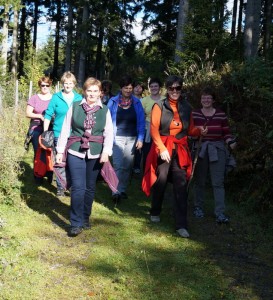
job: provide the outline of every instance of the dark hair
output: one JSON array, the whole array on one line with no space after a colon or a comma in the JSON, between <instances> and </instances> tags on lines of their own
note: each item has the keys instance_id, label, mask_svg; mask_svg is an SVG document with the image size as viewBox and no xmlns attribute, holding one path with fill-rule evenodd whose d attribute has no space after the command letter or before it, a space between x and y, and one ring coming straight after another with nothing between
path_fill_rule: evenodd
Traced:
<instances>
[{"instance_id":1,"label":"dark hair","mask_svg":"<svg viewBox=\"0 0 273 300\"><path fill-rule=\"evenodd\" d=\"M135 87L139 85L142 87L142 88L144 92L145 87L144 83L140 81L136 80L133 82L133 87Z\"/></svg>"},{"instance_id":2,"label":"dark hair","mask_svg":"<svg viewBox=\"0 0 273 300\"><path fill-rule=\"evenodd\" d=\"M122 88L126 86L131 85L133 86L133 80L129 75L125 75L120 79L119 84L120 88Z\"/></svg>"},{"instance_id":3,"label":"dark hair","mask_svg":"<svg viewBox=\"0 0 273 300\"><path fill-rule=\"evenodd\" d=\"M176 75L171 75L169 76L168 76L165 82L166 88L171 87L174 83L178 82L177 83L182 86L183 84L183 79L180 77Z\"/></svg>"},{"instance_id":4,"label":"dark hair","mask_svg":"<svg viewBox=\"0 0 273 300\"><path fill-rule=\"evenodd\" d=\"M212 88L208 86L202 89L204 90L201 91L201 95L208 95L212 96L213 100L215 100L216 96L213 88Z\"/></svg>"},{"instance_id":5,"label":"dark hair","mask_svg":"<svg viewBox=\"0 0 273 300\"><path fill-rule=\"evenodd\" d=\"M102 90L104 90L106 86L108 86L110 91L112 88L112 82L109 80L104 80L101 82L102 86Z\"/></svg>"},{"instance_id":6,"label":"dark hair","mask_svg":"<svg viewBox=\"0 0 273 300\"><path fill-rule=\"evenodd\" d=\"M156 77L152 77L148 82L149 88L151 84L156 83L160 86L158 87L162 87L162 83L160 79Z\"/></svg>"}]
</instances>

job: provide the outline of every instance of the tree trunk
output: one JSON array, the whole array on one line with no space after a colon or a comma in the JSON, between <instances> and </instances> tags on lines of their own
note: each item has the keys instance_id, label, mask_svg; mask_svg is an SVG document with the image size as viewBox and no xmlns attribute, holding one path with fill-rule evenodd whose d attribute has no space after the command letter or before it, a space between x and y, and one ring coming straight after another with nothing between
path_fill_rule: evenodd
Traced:
<instances>
[{"instance_id":1,"label":"tree trunk","mask_svg":"<svg viewBox=\"0 0 273 300\"><path fill-rule=\"evenodd\" d=\"M236 34L236 26L237 14L238 0L234 0L233 7L232 15L232 19L231 34L232 38L235 38Z\"/></svg>"},{"instance_id":2,"label":"tree trunk","mask_svg":"<svg viewBox=\"0 0 273 300\"><path fill-rule=\"evenodd\" d=\"M85 79L86 59L86 52L87 32L87 25L89 13L89 8L88 1L84 4L82 16L83 23L82 21L81 46L79 64L78 81L80 88L83 84Z\"/></svg>"},{"instance_id":3,"label":"tree trunk","mask_svg":"<svg viewBox=\"0 0 273 300\"><path fill-rule=\"evenodd\" d=\"M66 51L65 50L66 55L65 60L65 71L71 71L71 65L72 47L73 29L73 7L71 3L69 3L68 6L68 17L67 32Z\"/></svg>"},{"instance_id":4,"label":"tree trunk","mask_svg":"<svg viewBox=\"0 0 273 300\"><path fill-rule=\"evenodd\" d=\"M183 45L185 34L185 26L189 9L189 0L180 0L179 5L178 21L177 30L176 42L175 57L175 62L179 62L181 59L179 53L183 52Z\"/></svg>"},{"instance_id":5,"label":"tree trunk","mask_svg":"<svg viewBox=\"0 0 273 300\"><path fill-rule=\"evenodd\" d=\"M104 28L105 27L101 26L99 28L98 40L97 47L96 57L95 66L95 73L97 78L100 79L101 75L100 69L101 65L102 49L103 40L104 34Z\"/></svg>"},{"instance_id":6,"label":"tree trunk","mask_svg":"<svg viewBox=\"0 0 273 300\"><path fill-rule=\"evenodd\" d=\"M3 18L2 37L2 48L1 52L2 64L2 74L5 75L6 75L7 71L7 65L8 47L8 35L9 17L9 4L5 4L4 9Z\"/></svg>"},{"instance_id":7,"label":"tree trunk","mask_svg":"<svg viewBox=\"0 0 273 300\"><path fill-rule=\"evenodd\" d=\"M272 0L266 0L265 3L265 14L264 33L264 55L267 60L268 58L268 53L270 48L271 32L272 14Z\"/></svg>"},{"instance_id":8,"label":"tree trunk","mask_svg":"<svg viewBox=\"0 0 273 300\"><path fill-rule=\"evenodd\" d=\"M36 49L37 41L37 31L39 15L38 16L39 12L39 1L34 1L34 14L33 31L33 48Z\"/></svg>"},{"instance_id":9,"label":"tree trunk","mask_svg":"<svg viewBox=\"0 0 273 300\"><path fill-rule=\"evenodd\" d=\"M239 9L238 20L238 24L237 33L239 37L242 33L242 18L243 14L244 0L239 0Z\"/></svg>"},{"instance_id":10,"label":"tree trunk","mask_svg":"<svg viewBox=\"0 0 273 300\"><path fill-rule=\"evenodd\" d=\"M23 76L24 75L23 72L24 54L25 42L26 21L26 9L25 4L26 6L26 1L24 0L21 2L22 6L21 12L20 29L20 34L19 55L18 70L19 76Z\"/></svg>"},{"instance_id":11,"label":"tree trunk","mask_svg":"<svg viewBox=\"0 0 273 300\"><path fill-rule=\"evenodd\" d=\"M252 58L256 56L258 52L258 45L260 34L260 26L261 4L261 0L248 0L246 10L245 24L244 39L244 57L247 59Z\"/></svg>"},{"instance_id":12,"label":"tree trunk","mask_svg":"<svg viewBox=\"0 0 273 300\"><path fill-rule=\"evenodd\" d=\"M17 79L18 64L17 60L18 42L18 9L16 6L14 9L13 31L12 46L12 66L11 71L14 79Z\"/></svg>"},{"instance_id":13,"label":"tree trunk","mask_svg":"<svg viewBox=\"0 0 273 300\"><path fill-rule=\"evenodd\" d=\"M62 18L61 11L61 1L57 1L57 8L56 25L55 34L54 53L53 72L52 77L55 79L59 78L58 77L58 71L59 63L58 59L59 53L60 35L61 19Z\"/></svg>"}]
</instances>

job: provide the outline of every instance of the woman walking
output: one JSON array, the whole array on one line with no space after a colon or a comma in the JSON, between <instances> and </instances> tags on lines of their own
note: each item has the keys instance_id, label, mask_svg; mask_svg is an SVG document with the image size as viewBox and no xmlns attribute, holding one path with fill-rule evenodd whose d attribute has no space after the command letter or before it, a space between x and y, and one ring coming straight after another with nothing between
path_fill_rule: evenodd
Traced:
<instances>
[{"instance_id":1,"label":"woman walking","mask_svg":"<svg viewBox=\"0 0 273 300\"><path fill-rule=\"evenodd\" d=\"M88 78L83 85L84 98L80 101L74 102L68 111L63 124L56 148L57 152L56 159L57 163L61 163L63 159L63 155L67 152L67 162L71 178L71 204L70 219L71 227L68 235L72 237L76 236L81 233L83 229L88 229L91 227L90 222L90 218L95 191L97 177L102 167L103 163L108 162L110 154L112 156L113 138L113 127L110 113L107 107L101 101L102 86L100 81L94 78Z\"/></svg>"},{"instance_id":2,"label":"woman walking","mask_svg":"<svg viewBox=\"0 0 273 300\"><path fill-rule=\"evenodd\" d=\"M194 192L194 216L197 218L204 218L204 189L209 172L213 189L215 205L214 211L217 223L229 223L229 218L225 213L225 196L224 181L226 165L226 161L229 156L226 146L227 144L231 149L235 148L236 144L231 135L226 114L221 110L217 108L214 108L215 94L211 88L207 87L201 92L201 102L202 108L193 111L193 118L195 126L206 126L208 131L206 136L203 137L195 170L194 179L195 177Z\"/></svg>"},{"instance_id":3,"label":"woman walking","mask_svg":"<svg viewBox=\"0 0 273 300\"><path fill-rule=\"evenodd\" d=\"M175 222L175 228L177 232L181 237L188 238L189 236L187 225L187 182L190 176L192 163L190 153L188 146L188 135L198 136L207 132L202 128L194 128L191 113L191 108L189 104L181 95L183 81L181 77L173 75L166 78L167 97L154 105L151 114L151 136L153 140L152 146L147 158L144 176L142 183L142 187L144 192L149 195L152 187L152 200L150 212L150 218L151 222L160 222L160 217L164 195L168 178L171 177L173 185L174 202L173 206Z\"/></svg>"},{"instance_id":4,"label":"woman walking","mask_svg":"<svg viewBox=\"0 0 273 300\"><path fill-rule=\"evenodd\" d=\"M58 92L53 95L51 100L45 113L44 127L44 131L48 130L50 122L54 118L53 128L54 136L54 143L56 147L58 140L62 127L63 122L66 114L68 110L74 102L82 99L82 96L73 90L76 85L76 78L72 73L68 71L63 74L61 78L61 84L63 85L63 89L59 92ZM64 196L64 190L60 182L57 177L56 184L57 182L57 196Z\"/></svg>"},{"instance_id":5,"label":"woman walking","mask_svg":"<svg viewBox=\"0 0 273 300\"><path fill-rule=\"evenodd\" d=\"M145 127L145 120L144 111L140 100L132 95L133 89L133 82L132 78L128 76L123 76L120 81L120 91L117 96L110 99L107 105L110 111L113 123L114 129L113 163L115 171L119 180L118 191L117 193L113 193L112 197L114 202L119 202L120 198L127 199L126 191L132 170L135 151L142 149Z\"/></svg>"},{"instance_id":6,"label":"woman walking","mask_svg":"<svg viewBox=\"0 0 273 300\"><path fill-rule=\"evenodd\" d=\"M30 97L27 104L26 113L26 117L30 118L31 120L28 134L31 135L31 142L33 146L34 158L38 149L39 141L39 136L42 134L43 130L44 115L52 97L51 93L50 88L52 84L52 80L47 76L43 76L38 80L38 84L40 91L36 94ZM34 176L36 184L41 184L44 179L40 177ZM48 181L52 182L52 172L48 172L47 177L48 175Z\"/></svg>"}]
</instances>

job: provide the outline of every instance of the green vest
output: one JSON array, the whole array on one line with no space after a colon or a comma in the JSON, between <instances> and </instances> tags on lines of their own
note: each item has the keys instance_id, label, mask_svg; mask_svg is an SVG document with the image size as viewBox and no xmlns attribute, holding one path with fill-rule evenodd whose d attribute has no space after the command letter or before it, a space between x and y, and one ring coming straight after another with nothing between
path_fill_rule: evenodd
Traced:
<instances>
[{"instance_id":1,"label":"green vest","mask_svg":"<svg viewBox=\"0 0 273 300\"><path fill-rule=\"evenodd\" d=\"M81 101L73 102L73 108L71 128L71 132L70 136L78 136L82 137L85 131L84 126L84 121L86 117L86 114L81 104L80 106ZM105 127L106 121L106 115L108 110L107 106L103 105L104 106L95 113L95 123L91 133L94 136L102 136ZM89 142L90 150L91 154L94 155L100 154L102 152L103 144L98 143L94 142ZM86 151L80 148L81 142L74 142L70 147L70 149L78 152L82 152Z\"/></svg>"},{"instance_id":2,"label":"green vest","mask_svg":"<svg viewBox=\"0 0 273 300\"><path fill-rule=\"evenodd\" d=\"M169 128L171 123L173 119L173 111L167 98L164 99L157 102L162 111L162 112L159 131L161 136L166 136L170 135L170 131ZM183 125L183 128L181 132L176 135L176 139L180 139L187 135L189 125L190 121L191 109L192 111L190 104L184 99L180 98L177 102L179 116Z\"/></svg>"}]
</instances>

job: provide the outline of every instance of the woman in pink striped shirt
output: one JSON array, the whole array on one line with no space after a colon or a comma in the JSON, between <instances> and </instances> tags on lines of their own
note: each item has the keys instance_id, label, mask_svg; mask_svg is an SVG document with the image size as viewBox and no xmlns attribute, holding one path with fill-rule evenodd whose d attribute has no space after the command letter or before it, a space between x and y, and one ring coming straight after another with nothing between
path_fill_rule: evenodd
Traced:
<instances>
[{"instance_id":1,"label":"woman in pink striped shirt","mask_svg":"<svg viewBox=\"0 0 273 300\"><path fill-rule=\"evenodd\" d=\"M217 223L228 223L229 219L225 213L225 196L224 181L226 162L229 155L226 145L227 143L231 149L235 148L236 144L233 140L230 131L226 114L221 110L213 106L215 99L215 93L211 88L207 87L201 92L201 109L197 109L192 112L195 127L203 126L208 128L207 134L202 139L199 155L195 170L194 201L194 214L196 218L200 218L204 217L204 212L203 208L204 200L204 190L208 175L209 173L212 185L215 203L215 207L214 211Z\"/></svg>"}]
</instances>

